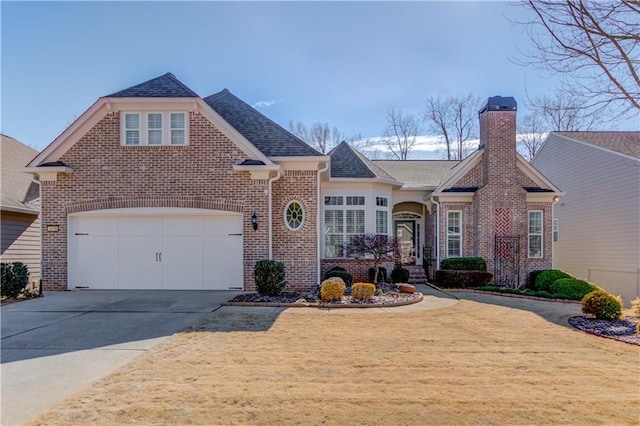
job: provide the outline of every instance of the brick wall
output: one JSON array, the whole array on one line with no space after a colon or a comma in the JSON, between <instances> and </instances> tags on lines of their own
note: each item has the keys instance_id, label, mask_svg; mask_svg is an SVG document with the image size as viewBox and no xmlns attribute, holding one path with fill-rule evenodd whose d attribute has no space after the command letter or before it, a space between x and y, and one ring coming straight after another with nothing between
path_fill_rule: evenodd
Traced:
<instances>
[{"instance_id":1,"label":"brick wall","mask_svg":"<svg viewBox=\"0 0 640 426\"><path fill-rule=\"evenodd\" d=\"M244 256L244 285L246 289L254 289L253 270L256 260L268 258L268 211L266 191L268 180L252 180L248 172L233 172L233 165L241 162L248 157L208 120L198 112L189 112L189 146L137 147L124 147L120 145L120 121L118 111L107 114L59 159L75 170L71 175L58 174L58 181L42 183L42 224L54 224L60 227L57 233L44 232L42 236L43 264L42 278L45 290L63 290L67 288L67 213L107 208L134 207L192 207L239 212L243 212ZM307 279L310 272L302 270L294 270L288 278L294 282ZM251 225L251 216L254 211L263 222L255 232ZM289 189L286 185L280 185L274 198L286 197ZM315 186L305 185L304 190L305 197L315 197ZM289 253L285 252L280 257L288 260ZM315 201L309 210L315 212ZM277 215L280 209L278 204L274 211ZM315 271L315 265L307 265Z\"/></svg>"}]
</instances>

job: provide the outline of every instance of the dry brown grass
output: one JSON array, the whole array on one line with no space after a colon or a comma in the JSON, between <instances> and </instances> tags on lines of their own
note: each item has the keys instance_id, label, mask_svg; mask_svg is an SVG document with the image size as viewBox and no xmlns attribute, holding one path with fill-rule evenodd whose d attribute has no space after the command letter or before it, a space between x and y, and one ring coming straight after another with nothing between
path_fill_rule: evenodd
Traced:
<instances>
[{"instance_id":1,"label":"dry brown grass","mask_svg":"<svg viewBox=\"0 0 640 426\"><path fill-rule=\"evenodd\" d=\"M638 424L640 417L639 347L588 335L563 325L568 316L579 313L579 306L549 302L524 301L477 295L460 295L466 299L451 308L409 313L373 314L366 312L285 311L279 314L257 313L232 314L222 311L208 315L190 331L176 335L116 373L61 404L32 424L44 425L75 424L119 425L124 424L336 424L340 425L509 424Z\"/></svg>"}]
</instances>

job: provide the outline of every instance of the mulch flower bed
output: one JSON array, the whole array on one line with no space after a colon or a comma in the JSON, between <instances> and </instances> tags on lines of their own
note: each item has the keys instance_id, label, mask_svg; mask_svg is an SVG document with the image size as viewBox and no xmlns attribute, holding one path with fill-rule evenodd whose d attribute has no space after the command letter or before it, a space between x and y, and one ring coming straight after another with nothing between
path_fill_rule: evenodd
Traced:
<instances>
[{"instance_id":1,"label":"mulch flower bed","mask_svg":"<svg viewBox=\"0 0 640 426\"><path fill-rule=\"evenodd\" d=\"M636 333L636 326L639 320L632 316L628 316L616 321L596 319L585 316L576 316L569 319L569 324L578 329L588 333L636 345L640 345L640 333Z\"/></svg>"}]
</instances>

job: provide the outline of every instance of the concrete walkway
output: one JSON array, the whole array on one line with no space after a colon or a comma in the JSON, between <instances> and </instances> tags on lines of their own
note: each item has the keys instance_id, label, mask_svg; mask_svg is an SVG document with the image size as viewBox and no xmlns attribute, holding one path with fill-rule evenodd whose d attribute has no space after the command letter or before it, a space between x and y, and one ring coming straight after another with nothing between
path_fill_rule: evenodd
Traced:
<instances>
[{"instance_id":1,"label":"concrete walkway","mask_svg":"<svg viewBox=\"0 0 640 426\"><path fill-rule=\"evenodd\" d=\"M227 291L112 291L86 290L80 291L45 293L44 297L7 305L0 307L2 327L0 379L1 391L1 411L0 424L5 425L19 425L37 417L52 406L104 376L114 371L204 315L220 307L221 303L235 296L239 292Z\"/></svg>"}]
</instances>

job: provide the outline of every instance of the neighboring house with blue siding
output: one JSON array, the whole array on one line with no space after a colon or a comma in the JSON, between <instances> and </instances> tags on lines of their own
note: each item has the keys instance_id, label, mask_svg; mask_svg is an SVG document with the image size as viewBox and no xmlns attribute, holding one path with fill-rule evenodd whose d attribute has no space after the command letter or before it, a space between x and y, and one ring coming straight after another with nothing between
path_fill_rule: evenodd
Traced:
<instances>
[{"instance_id":1,"label":"neighboring house with blue siding","mask_svg":"<svg viewBox=\"0 0 640 426\"><path fill-rule=\"evenodd\" d=\"M595 283L612 293L622 296L626 303L640 295L640 132L554 132L549 135L532 162L537 169L565 191L566 195L554 208L554 267Z\"/></svg>"}]
</instances>

